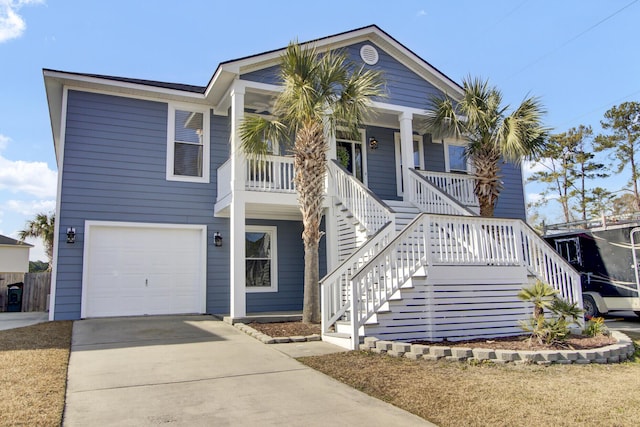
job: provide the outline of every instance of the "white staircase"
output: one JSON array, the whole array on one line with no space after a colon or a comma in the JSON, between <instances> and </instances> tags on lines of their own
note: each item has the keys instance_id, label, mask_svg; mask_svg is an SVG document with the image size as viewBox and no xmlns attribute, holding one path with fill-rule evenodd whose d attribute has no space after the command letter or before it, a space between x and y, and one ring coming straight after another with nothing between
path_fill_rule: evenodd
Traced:
<instances>
[{"instance_id":1,"label":"white staircase","mask_svg":"<svg viewBox=\"0 0 640 427\"><path fill-rule=\"evenodd\" d=\"M400 200L384 200L384 203L395 212L395 228L397 232L398 232L405 228L409 223L415 219L417 215L421 213L421 212L416 206L411 203Z\"/></svg>"},{"instance_id":2,"label":"white staircase","mask_svg":"<svg viewBox=\"0 0 640 427\"><path fill-rule=\"evenodd\" d=\"M481 218L419 174L412 173L407 201L360 201L359 224L386 222L374 231L335 269L321 281L323 339L356 350L363 335L393 340L423 339L450 340L507 335L519 332L517 321L526 317L530 308L516 297L533 276L550 284L560 292L560 296L581 306L580 277L576 271L521 220ZM343 190L337 198L352 194L363 195L362 191L351 188L362 184L350 177L341 177ZM367 203L374 208L376 220L366 220ZM341 207L355 204L341 201Z\"/></svg>"}]
</instances>

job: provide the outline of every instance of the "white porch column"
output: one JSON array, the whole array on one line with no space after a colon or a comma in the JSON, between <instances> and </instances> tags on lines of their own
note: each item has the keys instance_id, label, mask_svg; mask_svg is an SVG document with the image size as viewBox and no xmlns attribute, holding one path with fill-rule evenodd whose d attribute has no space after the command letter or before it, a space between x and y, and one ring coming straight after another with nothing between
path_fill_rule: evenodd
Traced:
<instances>
[{"instance_id":1,"label":"white porch column","mask_svg":"<svg viewBox=\"0 0 640 427\"><path fill-rule=\"evenodd\" d=\"M238 128L244 116L244 101L245 89L236 82L230 94L231 100L231 176L232 199L230 209L230 318L236 318L246 316L246 299L245 238L245 172L246 164L245 157L242 151Z\"/></svg>"},{"instance_id":2,"label":"white porch column","mask_svg":"<svg viewBox=\"0 0 640 427\"><path fill-rule=\"evenodd\" d=\"M327 175L326 179L327 185L325 197L328 203L328 207L325 211L325 229L327 269L328 272L334 269L338 264L338 230L335 212L336 208L335 192L332 186L332 181L327 170ZM336 150L336 140L335 133L330 132L330 126L329 121L324 119L324 136L329 148L326 153L328 162L337 157Z\"/></svg>"},{"instance_id":3,"label":"white porch column","mask_svg":"<svg viewBox=\"0 0 640 427\"><path fill-rule=\"evenodd\" d=\"M404 186L403 196L403 200L408 200L411 189L409 187L409 168L414 168L413 147L413 137L412 118L413 114L408 112L404 112L399 115L400 133L400 138L402 161L402 174Z\"/></svg>"}]
</instances>

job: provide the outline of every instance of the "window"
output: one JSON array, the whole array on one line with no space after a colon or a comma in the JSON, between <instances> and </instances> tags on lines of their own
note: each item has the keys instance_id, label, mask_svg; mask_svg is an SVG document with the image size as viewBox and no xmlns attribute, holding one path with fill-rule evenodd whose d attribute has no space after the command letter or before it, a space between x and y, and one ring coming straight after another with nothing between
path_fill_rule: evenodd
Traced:
<instances>
[{"instance_id":1,"label":"window","mask_svg":"<svg viewBox=\"0 0 640 427\"><path fill-rule=\"evenodd\" d=\"M466 144L456 141L445 141L445 156L446 172L454 172L469 173L469 165L466 156L465 157Z\"/></svg>"},{"instance_id":2,"label":"window","mask_svg":"<svg viewBox=\"0 0 640 427\"><path fill-rule=\"evenodd\" d=\"M168 130L167 161L167 179L171 180L195 182L209 182L209 113L207 109L202 110L185 107L169 105Z\"/></svg>"},{"instance_id":3,"label":"window","mask_svg":"<svg viewBox=\"0 0 640 427\"><path fill-rule=\"evenodd\" d=\"M365 184L367 183L366 162L366 150L363 150L363 145L362 140L358 140L348 139L346 133L339 131L336 134L336 153L338 162L351 174L356 178ZM363 140L364 138L364 134L361 130Z\"/></svg>"},{"instance_id":4,"label":"window","mask_svg":"<svg viewBox=\"0 0 640 427\"><path fill-rule=\"evenodd\" d=\"M581 253L579 240L576 236L575 238L568 238L555 240L556 251L571 264L582 265Z\"/></svg>"},{"instance_id":5,"label":"window","mask_svg":"<svg viewBox=\"0 0 640 427\"><path fill-rule=\"evenodd\" d=\"M246 282L246 288L247 292L277 292L277 262L276 258L277 248L277 227L251 226L247 226L245 236Z\"/></svg>"}]
</instances>

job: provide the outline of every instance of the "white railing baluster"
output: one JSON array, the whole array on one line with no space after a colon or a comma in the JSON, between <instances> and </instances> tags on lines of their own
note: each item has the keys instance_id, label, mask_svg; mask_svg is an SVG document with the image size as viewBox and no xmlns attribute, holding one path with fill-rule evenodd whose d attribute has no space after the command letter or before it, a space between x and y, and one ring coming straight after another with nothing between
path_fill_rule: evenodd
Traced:
<instances>
[{"instance_id":1,"label":"white railing baluster","mask_svg":"<svg viewBox=\"0 0 640 427\"><path fill-rule=\"evenodd\" d=\"M479 203L474 191L475 183L475 176L471 175L425 171L421 170L416 173L418 173L439 188L454 198L463 205L471 207L479 207Z\"/></svg>"},{"instance_id":2,"label":"white railing baluster","mask_svg":"<svg viewBox=\"0 0 640 427\"><path fill-rule=\"evenodd\" d=\"M246 166L245 188L250 191L258 191L284 193L296 193L294 180L293 165L293 158L290 157L268 155L263 157L247 159ZM219 173L219 182L221 178Z\"/></svg>"}]
</instances>

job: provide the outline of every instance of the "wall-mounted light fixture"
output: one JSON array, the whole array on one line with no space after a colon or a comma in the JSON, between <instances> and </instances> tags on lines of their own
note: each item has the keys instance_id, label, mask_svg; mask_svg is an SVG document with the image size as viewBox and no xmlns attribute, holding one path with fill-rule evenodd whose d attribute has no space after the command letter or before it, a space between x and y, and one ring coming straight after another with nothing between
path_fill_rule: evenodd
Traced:
<instances>
[{"instance_id":1,"label":"wall-mounted light fixture","mask_svg":"<svg viewBox=\"0 0 640 427\"><path fill-rule=\"evenodd\" d=\"M75 243L76 232L75 229L76 228L70 227L68 228L67 229L67 234L66 232L67 238L67 243L71 244Z\"/></svg>"},{"instance_id":2,"label":"wall-mounted light fixture","mask_svg":"<svg viewBox=\"0 0 640 427\"><path fill-rule=\"evenodd\" d=\"M372 136L372 137L369 138L369 147L373 150L377 149L378 147L378 142L376 138Z\"/></svg>"},{"instance_id":3,"label":"wall-mounted light fixture","mask_svg":"<svg viewBox=\"0 0 640 427\"><path fill-rule=\"evenodd\" d=\"M213 238L215 247L221 247L222 245L222 241L223 239L219 232L215 232Z\"/></svg>"}]
</instances>

